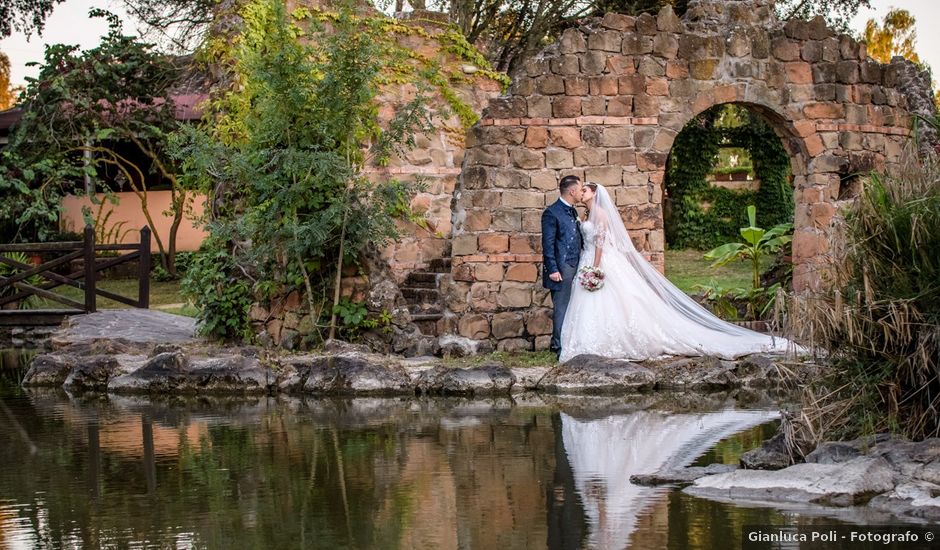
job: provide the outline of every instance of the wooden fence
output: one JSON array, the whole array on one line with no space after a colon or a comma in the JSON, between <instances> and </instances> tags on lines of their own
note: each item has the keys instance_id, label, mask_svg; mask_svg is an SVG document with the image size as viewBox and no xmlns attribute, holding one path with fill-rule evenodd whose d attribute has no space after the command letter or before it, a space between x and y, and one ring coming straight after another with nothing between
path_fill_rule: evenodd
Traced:
<instances>
[{"instance_id":1,"label":"wooden fence","mask_svg":"<svg viewBox=\"0 0 940 550\"><path fill-rule=\"evenodd\" d=\"M140 231L140 242L136 244L96 244L93 226L87 225L84 230L83 241L64 242L0 244L0 263L12 268L12 272L0 276L0 325L40 325L59 324L65 316L97 311L97 295L137 308L148 308L151 255L151 230L145 226ZM138 295L135 300L97 287L98 273L106 269L138 259ZM67 306L59 309L22 309L17 306L32 295ZM27 254L56 254L55 258L36 265L15 260L4 253L19 252ZM84 301L80 302L51 290L64 285L83 290ZM79 258L83 259L83 268L63 275L54 270L60 270ZM129 251L117 257L100 255L99 252L114 252ZM42 282L35 281L37 277L46 280Z\"/></svg>"}]
</instances>

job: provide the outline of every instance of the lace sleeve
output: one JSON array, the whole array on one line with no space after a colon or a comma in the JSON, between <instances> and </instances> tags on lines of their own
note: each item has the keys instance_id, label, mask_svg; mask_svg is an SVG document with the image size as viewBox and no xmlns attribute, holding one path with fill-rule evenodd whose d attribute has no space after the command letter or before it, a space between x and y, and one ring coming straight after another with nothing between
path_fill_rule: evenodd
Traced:
<instances>
[{"instance_id":1,"label":"lace sleeve","mask_svg":"<svg viewBox=\"0 0 940 550\"><path fill-rule=\"evenodd\" d=\"M607 237L608 229L608 224L606 219L598 219L596 223L596 233L594 239L594 244L597 249L602 249L605 243Z\"/></svg>"}]
</instances>

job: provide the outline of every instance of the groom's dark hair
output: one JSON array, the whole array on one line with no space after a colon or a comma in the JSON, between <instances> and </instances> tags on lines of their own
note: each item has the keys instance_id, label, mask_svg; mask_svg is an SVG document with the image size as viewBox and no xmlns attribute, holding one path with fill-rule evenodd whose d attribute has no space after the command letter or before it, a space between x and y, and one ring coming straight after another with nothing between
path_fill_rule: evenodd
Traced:
<instances>
[{"instance_id":1,"label":"groom's dark hair","mask_svg":"<svg viewBox=\"0 0 940 550\"><path fill-rule=\"evenodd\" d=\"M564 195L567 191L571 187L580 183L580 178L575 175L569 175L562 178L559 182L559 190L560 194Z\"/></svg>"}]
</instances>

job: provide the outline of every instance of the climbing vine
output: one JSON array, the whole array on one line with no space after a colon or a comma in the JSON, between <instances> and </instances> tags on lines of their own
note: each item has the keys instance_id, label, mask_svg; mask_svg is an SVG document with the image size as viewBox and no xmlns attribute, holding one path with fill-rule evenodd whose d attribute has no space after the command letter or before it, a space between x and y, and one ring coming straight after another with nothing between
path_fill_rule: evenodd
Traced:
<instances>
[{"instance_id":1,"label":"climbing vine","mask_svg":"<svg viewBox=\"0 0 940 550\"><path fill-rule=\"evenodd\" d=\"M762 118L742 107L731 105L720 105L708 110L689 122L676 138L667 167L665 183L668 195L665 226L667 243L673 248L687 248L708 249L722 244L737 236L739 227L747 225L746 208L750 203L758 206L758 221L767 227L792 220L794 206L790 181L790 158L774 131ZM715 170L721 147L740 146L747 150L752 160L755 174L761 183L759 190L734 190L709 185L708 176Z\"/></svg>"}]
</instances>

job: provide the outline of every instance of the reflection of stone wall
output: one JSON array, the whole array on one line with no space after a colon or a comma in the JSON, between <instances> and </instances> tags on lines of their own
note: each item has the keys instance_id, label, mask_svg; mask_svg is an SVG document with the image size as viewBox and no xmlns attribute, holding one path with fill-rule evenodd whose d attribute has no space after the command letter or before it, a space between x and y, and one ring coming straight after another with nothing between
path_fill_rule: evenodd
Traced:
<instances>
[{"instance_id":1,"label":"reflection of stone wall","mask_svg":"<svg viewBox=\"0 0 940 550\"><path fill-rule=\"evenodd\" d=\"M515 78L509 94L490 101L484 117L470 132L464 167L456 197L452 277L446 300L454 317L449 330L472 339L497 341L499 349L547 348L550 329L548 293L540 285L540 212L557 198L557 180L571 173L607 185L637 246L657 268L663 269L663 183L666 161L676 135L692 118L716 104L741 103L766 116L791 155L795 189L794 284L797 290L823 285L830 260L830 223L835 216L841 177L862 158L878 170L895 166L911 130L907 99L899 89L899 66L882 65L867 58L865 45L827 28L823 20L777 22L769 0L717 1L694 1L682 20L667 6L657 15L630 16L611 14L565 31L560 40L532 58Z\"/></svg>"}]
</instances>

